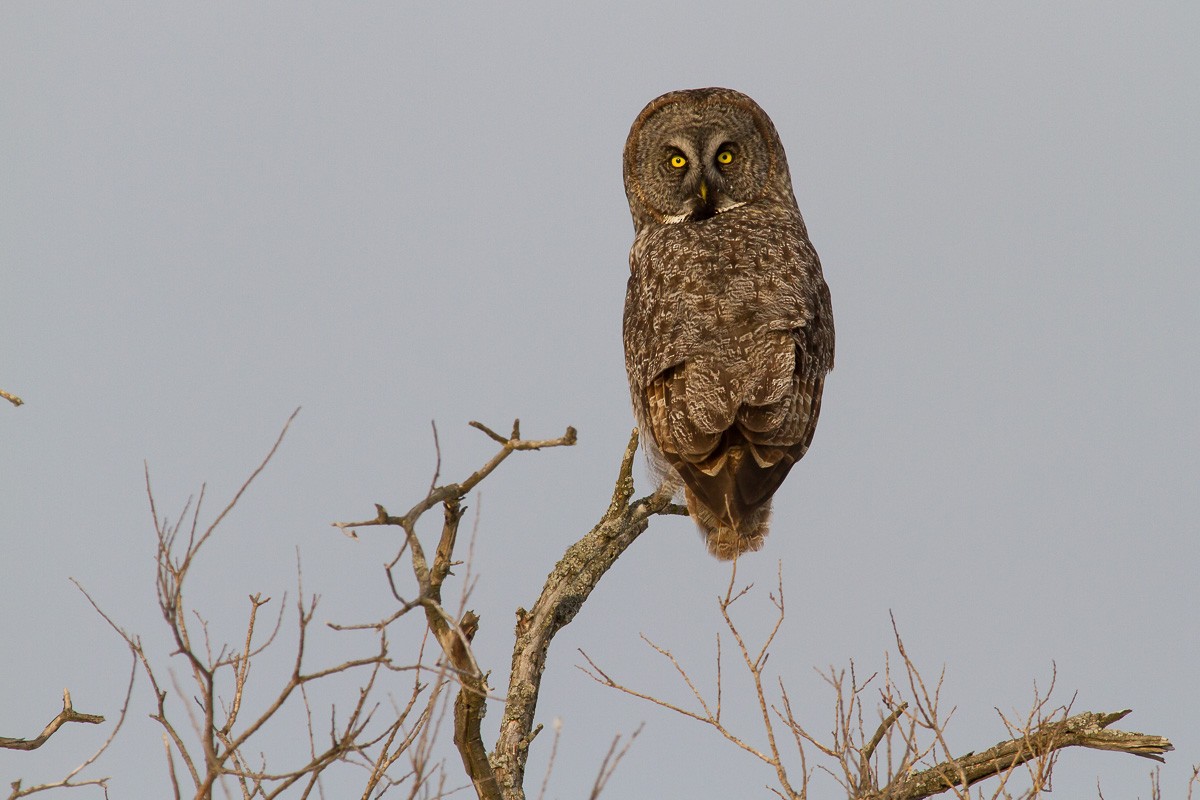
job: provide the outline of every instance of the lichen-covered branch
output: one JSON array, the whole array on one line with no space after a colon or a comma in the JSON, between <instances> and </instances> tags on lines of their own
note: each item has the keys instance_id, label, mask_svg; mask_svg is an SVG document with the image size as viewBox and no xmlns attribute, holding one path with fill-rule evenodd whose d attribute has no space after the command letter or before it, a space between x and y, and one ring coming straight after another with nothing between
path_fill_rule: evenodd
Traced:
<instances>
[{"instance_id":1,"label":"lichen-covered branch","mask_svg":"<svg viewBox=\"0 0 1200 800\"><path fill-rule=\"evenodd\" d=\"M524 800L523 784L529 744L537 733L533 725L540 685L551 640L560 629L571 622L600 580L621 554L647 527L652 516L669 509L671 496L665 493L632 500L634 485L632 467L639 434L634 429L624 454L612 500L600 522L587 534L569 548L548 577L540 595L529 611L519 609L509 688L499 736L490 760L506 800Z\"/></svg>"},{"instance_id":2,"label":"lichen-covered branch","mask_svg":"<svg viewBox=\"0 0 1200 800\"><path fill-rule=\"evenodd\" d=\"M991 777L1008 773L1015 767L1067 747L1079 746L1127 753L1163 762L1162 755L1174 749L1169 740L1161 736L1107 729L1111 725L1132 712L1128 710L1110 713L1083 712L1060 721L1046 724L1029 733L998 744L981 753L972 753L919 772L888 787L876 796L906 800L919 800L939 794L957 786L969 786Z\"/></svg>"}]
</instances>

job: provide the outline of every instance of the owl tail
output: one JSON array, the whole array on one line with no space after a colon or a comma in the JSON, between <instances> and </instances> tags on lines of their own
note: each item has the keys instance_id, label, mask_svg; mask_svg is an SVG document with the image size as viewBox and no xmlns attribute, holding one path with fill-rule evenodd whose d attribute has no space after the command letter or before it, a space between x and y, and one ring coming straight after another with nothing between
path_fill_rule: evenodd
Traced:
<instances>
[{"instance_id":1,"label":"owl tail","mask_svg":"<svg viewBox=\"0 0 1200 800\"><path fill-rule=\"evenodd\" d=\"M768 532L771 512L770 498L732 525L717 516L687 488L685 492L688 510L704 538L708 551L719 560L732 560L741 553L759 550L763 545Z\"/></svg>"}]
</instances>

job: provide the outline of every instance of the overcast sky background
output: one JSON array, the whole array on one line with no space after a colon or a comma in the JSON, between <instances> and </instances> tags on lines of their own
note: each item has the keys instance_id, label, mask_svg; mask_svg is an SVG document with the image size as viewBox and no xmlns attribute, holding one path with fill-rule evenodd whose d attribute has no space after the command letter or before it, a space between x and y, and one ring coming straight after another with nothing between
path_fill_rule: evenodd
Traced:
<instances>
[{"instance_id":1,"label":"overcast sky background","mask_svg":"<svg viewBox=\"0 0 1200 800\"><path fill-rule=\"evenodd\" d=\"M758 588L740 607L749 633L760 634L780 564L789 614L772 659L810 731L830 729L832 697L814 668L880 669L893 646L889 610L927 676L945 667L944 707L958 706L947 737L957 752L982 749L1006 735L994 709L1023 712L1057 665L1058 699L1086 711L1135 710L1119 727L1168 735L1178 747L1163 770L1164 795L1180 797L1200 753L1200 622L1197 603L1200 409L1200 7L1193 3L837 3L424 4L3 3L0 18L0 387L24 397L24 408L0 407L0 676L0 736L32 736L56 712L64 685L80 710L116 716L129 667L127 651L67 580L72 576L164 659L169 650L154 602L154 539L141 471L148 462L160 510L173 516L206 480L211 515L259 462L293 408L304 406L278 455L198 563L192 600L211 618L215 640L239 642L248 593L293 594L298 547L307 590L322 594L320 620L365 621L391 608L380 565L396 549L396 532L369 528L353 543L328 523L371 516L374 501L400 511L425 494L435 462L430 420L440 429L443 477L460 480L494 451L468 419L548 438L576 425L577 447L515 456L483 485L472 606L484 617L476 648L498 691L506 686L515 608L530 605L559 555L603 513L632 422L619 335L631 229L620 173L627 127L647 101L671 89L723 84L749 93L772 115L787 149L797 195L832 290L839 346L813 448L780 490L768 545L738 568ZM584 797L613 735L647 724L605 797L769 797L770 771L698 724L599 687L576 669L579 647L631 686L687 702L671 669L640 642L639 632L674 651L708 687L728 567L709 558L688 519L656 519L552 648L538 720L564 722L551 798ZM113 798L166 796L167 777L147 683L139 678L135 714L97 774L113 775ZM1054 789L1065 796L1149 797L1148 760L1072 749L1060 757ZM58 779L106 737L110 725L68 727L37 753L0 752L0 783ZM731 725L761 744L752 698L734 684L725 699ZM355 654L345 640L323 633L312 647L314 665ZM530 774L541 777L548 737L535 742ZM815 778L814 797L842 796L828 777ZM416 641L414 623L393 636L397 651ZM493 705L483 736L491 747L500 710ZM352 782L325 784L331 798L352 792ZM276 687L264 660L262 692Z\"/></svg>"}]
</instances>

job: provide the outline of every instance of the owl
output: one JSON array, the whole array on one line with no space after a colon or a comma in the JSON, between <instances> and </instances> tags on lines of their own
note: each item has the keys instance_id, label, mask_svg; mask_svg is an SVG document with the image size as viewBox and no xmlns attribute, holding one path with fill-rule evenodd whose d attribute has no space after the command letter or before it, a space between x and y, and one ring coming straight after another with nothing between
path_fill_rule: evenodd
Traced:
<instances>
[{"instance_id":1,"label":"owl","mask_svg":"<svg viewBox=\"0 0 1200 800\"><path fill-rule=\"evenodd\" d=\"M713 555L725 561L761 547L768 532L772 496L811 443L819 414L824 380L834 362L834 330L829 291L794 196L783 146L771 119L750 97L727 88L672 91L648 103L633 123L623 152L624 183L635 229L623 322L623 340L633 406L653 475L668 492L683 489L687 506Z\"/></svg>"}]
</instances>

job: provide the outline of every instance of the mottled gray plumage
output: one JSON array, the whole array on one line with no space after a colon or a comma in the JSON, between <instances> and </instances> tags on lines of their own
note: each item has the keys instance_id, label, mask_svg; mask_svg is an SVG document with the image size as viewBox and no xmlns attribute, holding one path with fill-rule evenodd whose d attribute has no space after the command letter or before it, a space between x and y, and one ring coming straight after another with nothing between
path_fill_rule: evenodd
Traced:
<instances>
[{"instance_id":1,"label":"mottled gray plumage","mask_svg":"<svg viewBox=\"0 0 1200 800\"><path fill-rule=\"evenodd\" d=\"M665 485L684 488L688 510L704 534L709 551L722 560L761 547L768 528L772 495L810 445L819 413L824 376L833 366L834 332L829 292L793 194L784 150L772 121L751 98L729 89L712 88L670 92L651 102L634 121L624 151L625 186L635 229L623 325L627 369L635 413L652 469Z\"/></svg>"}]
</instances>

